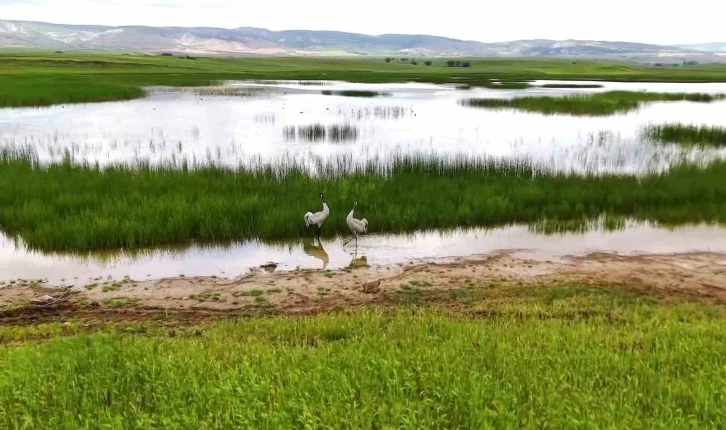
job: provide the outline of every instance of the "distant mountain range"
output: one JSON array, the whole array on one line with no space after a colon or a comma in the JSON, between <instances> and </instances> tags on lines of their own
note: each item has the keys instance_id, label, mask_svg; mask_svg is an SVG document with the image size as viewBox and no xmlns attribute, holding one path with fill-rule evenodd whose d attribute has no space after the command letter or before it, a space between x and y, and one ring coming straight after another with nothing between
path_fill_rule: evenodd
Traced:
<instances>
[{"instance_id":1,"label":"distant mountain range","mask_svg":"<svg viewBox=\"0 0 726 430\"><path fill-rule=\"evenodd\" d=\"M688 61L713 62L726 61L726 57L718 54L726 51L726 43L715 43L699 45L665 46L638 43L576 40L526 40L498 43L484 43L433 36L390 34L376 36L332 31L273 31L256 28L227 29L203 27L194 28L126 26L121 27L64 25L37 22L0 20L0 48L31 48L79 50L107 50L131 52L192 54L197 55L382 55L432 57L450 56L533 57L541 56L616 59L659 62L675 62Z\"/></svg>"}]
</instances>

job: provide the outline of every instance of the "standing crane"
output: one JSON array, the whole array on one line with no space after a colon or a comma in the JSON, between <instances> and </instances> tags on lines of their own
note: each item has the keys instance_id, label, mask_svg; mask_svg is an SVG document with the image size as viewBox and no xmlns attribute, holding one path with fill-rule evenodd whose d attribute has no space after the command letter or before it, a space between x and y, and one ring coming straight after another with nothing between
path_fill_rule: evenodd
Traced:
<instances>
[{"instance_id":1,"label":"standing crane","mask_svg":"<svg viewBox=\"0 0 726 430\"><path fill-rule=\"evenodd\" d=\"M346 222L352 233L353 233L354 237L344 242L344 246L355 238L357 247L357 242L358 236L367 233L368 223L367 219L364 218L360 220L354 218L354 213L358 203L357 199L354 203L353 208L346 218Z\"/></svg>"},{"instance_id":2,"label":"standing crane","mask_svg":"<svg viewBox=\"0 0 726 430\"><path fill-rule=\"evenodd\" d=\"M325 200L324 193L320 193L323 209L320 211L315 213L307 212L304 216L304 220L307 228L308 228L316 224L318 228L317 233L319 239L322 226L325 221L328 217L330 213L329 208Z\"/></svg>"}]
</instances>

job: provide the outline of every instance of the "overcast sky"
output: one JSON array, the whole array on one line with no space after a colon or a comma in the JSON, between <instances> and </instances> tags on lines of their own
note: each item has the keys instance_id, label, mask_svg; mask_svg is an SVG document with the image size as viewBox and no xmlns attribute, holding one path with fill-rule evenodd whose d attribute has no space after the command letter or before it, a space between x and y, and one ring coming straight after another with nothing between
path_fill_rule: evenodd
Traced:
<instances>
[{"instance_id":1,"label":"overcast sky","mask_svg":"<svg viewBox=\"0 0 726 430\"><path fill-rule=\"evenodd\" d=\"M136 25L163 26L263 27L274 30L293 29L336 30L372 34L395 33L429 34L489 42L535 38L612 40L667 44L709 42L726 42L726 0L659 1L655 0L611 0L603 2L591 2L580 0L514 0L495 2L471 0L426 1L420 0L254 0L0 0L0 19L29 20L71 24Z\"/></svg>"}]
</instances>

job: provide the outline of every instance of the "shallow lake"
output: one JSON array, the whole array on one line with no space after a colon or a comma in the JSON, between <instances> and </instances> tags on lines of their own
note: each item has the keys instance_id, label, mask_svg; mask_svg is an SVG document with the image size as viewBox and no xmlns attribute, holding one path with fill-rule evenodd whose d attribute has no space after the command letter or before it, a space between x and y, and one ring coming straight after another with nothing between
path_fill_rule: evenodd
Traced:
<instances>
[{"instance_id":1,"label":"shallow lake","mask_svg":"<svg viewBox=\"0 0 726 430\"><path fill-rule=\"evenodd\" d=\"M294 161L302 163L343 157L355 163L377 160L384 162L397 154L432 154L448 156L464 155L527 160L560 170L611 172L639 172L665 169L671 164L685 160L706 160L726 157L726 150L698 149L652 143L639 137L638 130L648 123L676 122L726 126L726 101L707 103L681 102L654 102L628 113L604 117L547 116L510 110L488 110L460 106L457 101L470 97L510 97L598 92L611 90L726 93L726 84L622 83L601 82L603 89L563 89L531 88L523 90L476 89L459 91L453 85L409 84L359 84L339 82L321 82L316 85L302 85L296 82L229 82L224 87L197 89L150 88L148 97L133 101L58 106L42 108L0 109L0 148L21 148L33 150L43 161L59 160L69 153L78 161L106 163L147 161L153 163L186 161L230 165ZM355 137L336 142L329 138L313 141L287 133L289 129L313 124L350 126L356 130ZM376 91L387 95L370 98L323 95L322 91L342 91L347 90Z\"/></svg>"},{"instance_id":2,"label":"shallow lake","mask_svg":"<svg viewBox=\"0 0 726 430\"><path fill-rule=\"evenodd\" d=\"M207 246L195 245L183 248L78 255L60 254L53 255L27 250L22 244L0 235L0 282L21 279L46 279L50 285L87 285L97 278L119 280L127 276L139 281L180 276L213 276L235 278L270 262L276 263L278 272L298 269L322 269L333 270L348 267L354 259L365 258L370 266L384 266L490 254L502 250L513 250L515 257L542 260L557 260L570 255L583 255L594 252L611 252L629 255L640 253L673 253L699 251L726 252L726 228L710 225L694 225L667 229L640 222L628 222L623 230L607 232L597 228L583 233L570 233L549 235L539 234L524 226L514 226L491 230L479 229L445 232L423 232L406 235L373 235L345 245L341 239L323 240L321 245L313 242L312 238L289 244L272 244L255 241L219 246Z\"/></svg>"}]
</instances>

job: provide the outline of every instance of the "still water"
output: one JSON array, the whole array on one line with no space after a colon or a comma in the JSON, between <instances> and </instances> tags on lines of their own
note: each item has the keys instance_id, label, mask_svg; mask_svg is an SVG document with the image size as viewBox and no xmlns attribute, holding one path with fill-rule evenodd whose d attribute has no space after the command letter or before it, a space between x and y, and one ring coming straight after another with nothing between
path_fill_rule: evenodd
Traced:
<instances>
[{"instance_id":1,"label":"still water","mask_svg":"<svg viewBox=\"0 0 726 430\"><path fill-rule=\"evenodd\" d=\"M250 272L269 262L276 263L278 272L298 269L320 269L333 270L348 267L354 259L365 257L370 266L384 266L472 256L481 256L502 250L513 250L516 257L543 260L557 260L570 255L582 255L594 252L611 252L623 254L652 253L673 253L697 251L726 252L726 228L706 224L667 229L640 222L628 222L623 230L611 232L595 229L587 232L549 235L538 234L525 226L514 226L497 229L476 229L447 232L422 232L406 235L374 235L361 238L356 246L355 241L343 246L342 239L324 240L320 246L311 239L290 244L272 244L255 241L219 246L207 246L195 245L183 248L79 255L61 254L51 255L28 250L21 244L0 235L0 282L21 279L47 279L51 285L85 285L98 278L119 280L128 275L134 280L141 280L180 276L213 276L234 278Z\"/></svg>"},{"instance_id":2,"label":"still water","mask_svg":"<svg viewBox=\"0 0 726 430\"><path fill-rule=\"evenodd\" d=\"M628 113L605 117L548 116L509 110L488 110L459 106L458 100L470 97L512 97L597 92L610 90L726 93L726 84L620 83L602 82L602 89L547 89L503 90L489 89L457 90L454 85L412 84L359 84L339 82L321 82L317 85L301 85L296 82L229 82L224 87L211 89L184 89L150 88L148 97L132 101L58 106L43 108L0 109L0 148L20 148L33 150L44 161L59 160L68 152L78 161L89 161L103 164L119 162L174 162L215 163L233 166L240 164L298 162L344 157L356 163L374 160L381 162L401 154L459 155L528 160L558 170L606 172L640 172L666 169L674 163L686 160L707 160L726 157L726 150L688 148L653 143L639 137L639 128L650 123L677 122L726 126L726 103L660 102L645 104L639 109ZM285 129L313 124L352 126L357 132L354 139L335 142L328 139L312 142L286 135ZM386 94L372 99L321 94L325 91L363 90Z\"/></svg>"}]
</instances>

